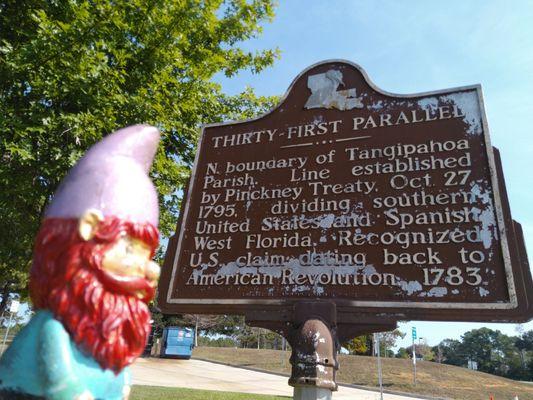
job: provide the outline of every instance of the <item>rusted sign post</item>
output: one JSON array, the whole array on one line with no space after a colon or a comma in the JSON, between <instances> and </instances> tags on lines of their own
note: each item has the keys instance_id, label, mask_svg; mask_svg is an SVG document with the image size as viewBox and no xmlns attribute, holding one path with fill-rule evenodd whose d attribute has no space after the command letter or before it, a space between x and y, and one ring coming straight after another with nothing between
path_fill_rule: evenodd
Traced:
<instances>
[{"instance_id":1,"label":"rusted sign post","mask_svg":"<svg viewBox=\"0 0 533 400\"><path fill-rule=\"evenodd\" d=\"M291 386L334 390L338 343L359 334L393 329L399 320L434 320L514 322L528 320L532 316L531 278L520 225L511 219L498 152L490 143L479 85L412 95L393 95L376 88L359 66L345 61L327 61L312 66L297 77L282 102L268 114L254 120L204 126L194 167L175 236L169 242L160 289L159 305L164 313L242 313L249 323L282 333L293 345Z\"/></svg>"}]
</instances>

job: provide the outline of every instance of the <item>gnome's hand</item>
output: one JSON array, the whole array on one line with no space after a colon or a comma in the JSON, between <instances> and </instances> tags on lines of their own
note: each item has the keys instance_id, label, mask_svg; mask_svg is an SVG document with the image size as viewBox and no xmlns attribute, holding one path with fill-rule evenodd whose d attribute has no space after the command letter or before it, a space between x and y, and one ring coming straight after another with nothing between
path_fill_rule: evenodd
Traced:
<instances>
[{"instance_id":1,"label":"gnome's hand","mask_svg":"<svg viewBox=\"0 0 533 400\"><path fill-rule=\"evenodd\" d=\"M73 400L94 400L94 398L90 392L86 390L80 395L74 398L76 399Z\"/></svg>"}]
</instances>

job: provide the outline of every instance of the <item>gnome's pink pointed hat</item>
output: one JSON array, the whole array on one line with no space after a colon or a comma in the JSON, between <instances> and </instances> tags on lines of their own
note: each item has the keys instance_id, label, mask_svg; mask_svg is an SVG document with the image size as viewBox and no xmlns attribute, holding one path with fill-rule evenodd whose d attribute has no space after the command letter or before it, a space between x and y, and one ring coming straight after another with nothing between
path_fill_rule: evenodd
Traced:
<instances>
[{"instance_id":1,"label":"gnome's pink pointed hat","mask_svg":"<svg viewBox=\"0 0 533 400\"><path fill-rule=\"evenodd\" d=\"M154 127L146 125L134 125L115 132L90 148L69 173L56 192L52 201L46 211L45 217L79 218L89 209L98 209L104 216L116 216L134 222L148 222L157 227L158 223L158 201L156 191L148 175L157 147L160 138L159 131Z\"/></svg>"}]
</instances>

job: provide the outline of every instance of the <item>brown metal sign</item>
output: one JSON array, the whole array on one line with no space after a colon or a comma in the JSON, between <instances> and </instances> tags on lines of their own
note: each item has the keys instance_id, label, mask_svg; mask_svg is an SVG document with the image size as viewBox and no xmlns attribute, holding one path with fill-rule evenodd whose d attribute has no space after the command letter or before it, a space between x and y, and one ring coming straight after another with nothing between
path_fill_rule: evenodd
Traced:
<instances>
[{"instance_id":1,"label":"brown metal sign","mask_svg":"<svg viewBox=\"0 0 533 400\"><path fill-rule=\"evenodd\" d=\"M343 61L328 61L312 66L297 77L282 102L271 112L254 120L204 126L177 234L170 240L160 287L159 307L167 313L186 312L221 313L286 310L301 300L328 300L336 303L340 320L349 321L355 315L373 315L373 319L484 320L516 321L531 317L531 278L519 225L511 220L499 160L490 143L479 85L406 96L387 93L374 86L359 66Z\"/></svg>"}]
</instances>

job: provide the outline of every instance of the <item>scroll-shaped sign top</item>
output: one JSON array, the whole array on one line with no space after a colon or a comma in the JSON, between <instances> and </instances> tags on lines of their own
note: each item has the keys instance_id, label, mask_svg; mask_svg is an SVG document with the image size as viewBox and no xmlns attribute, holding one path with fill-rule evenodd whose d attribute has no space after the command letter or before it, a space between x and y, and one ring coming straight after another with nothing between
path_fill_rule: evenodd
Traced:
<instances>
[{"instance_id":1,"label":"scroll-shaped sign top","mask_svg":"<svg viewBox=\"0 0 533 400\"><path fill-rule=\"evenodd\" d=\"M271 112L254 120L204 126L180 222L174 238L170 241L161 282L159 304L164 312L186 312L225 313L287 308L298 301L308 299L330 299L345 313L358 312L401 319L522 320L532 315L528 293L531 281L520 228L510 217L499 161L490 144L479 85L406 96L388 94L374 87L360 67L343 61L329 61L314 65L297 77L283 101Z\"/></svg>"}]
</instances>

